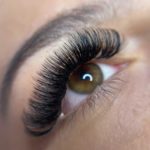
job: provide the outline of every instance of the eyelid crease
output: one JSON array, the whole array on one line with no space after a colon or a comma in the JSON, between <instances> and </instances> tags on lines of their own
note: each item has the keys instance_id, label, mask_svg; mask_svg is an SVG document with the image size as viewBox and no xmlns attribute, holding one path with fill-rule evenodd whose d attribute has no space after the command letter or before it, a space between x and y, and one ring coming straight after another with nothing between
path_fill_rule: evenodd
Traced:
<instances>
[{"instance_id":1,"label":"eyelid crease","mask_svg":"<svg viewBox=\"0 0 150 150\"><path fill-rule=\"evenodd\" d=\"M31 99L29 101L29 110L26 110L23 116L23 121L26 127L37 128L41 130L52 123L56 123L57 119L61 113L61 102L65 94L66 90L66 86L68 79L70 73L78 66L89 61L97 56L100 51L102 55L99 55L99 58L109 58L119 52L121 43L119 34L117 31L110 29L88 28L70 35L67 42L65 42L61 49L57 51L53 57L49 56L46 60L42 67L42 68L38 74L39 78L35 81L36 83Z\"/></svg>"}]
</instances>

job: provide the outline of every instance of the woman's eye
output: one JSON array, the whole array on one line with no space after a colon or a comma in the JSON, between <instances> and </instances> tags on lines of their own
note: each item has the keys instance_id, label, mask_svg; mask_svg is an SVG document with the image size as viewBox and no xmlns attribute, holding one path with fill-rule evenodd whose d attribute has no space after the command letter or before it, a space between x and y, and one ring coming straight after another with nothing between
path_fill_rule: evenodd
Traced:
<instances>
[{"instance_id":1,"label":"woman's eye","mask_svg":"<svg viewBox=\"0 0 150 150\"><path fill-rule=\"evenodd\" d=\"M88 63L80 66L72 72L69 78L68 83L68 88L66 92L66 95L63 102L63 113L66 113L71 111L81 104L87 97L89 95L94 91L96 87L101 85L104 81L108 79L112 76L118 71L118 67L116 66L105 64Z\"/></svg>"},{"instance_id":2,"label":"woman's eye","mask_svg":"<svg viewBox=\"0 0 150 150\"><path fill-rule=\"evenodd\" d=\"M66 114L73 111L78 106L87 99L87 96L93 94L97 86L102 86L104 80L106 80L118 71L118 67L104 64L97 64L93 62L89 62L92 60L99 61L102 59L107 60L120 52L121 40L120 34L116 31L112 29L96 29L90 28L68 35L67 41L61 46L60 50L56 51L53 55L48 56L42 66L41 70L39 71L37 79L35 81L33 94L30 99L29 104L29 109L25 111L23 120L26 128L33 135L41 135L48 131L51 131L57 122L60 117L61 119L61 114Z\"/></svg>"}]
</instances>

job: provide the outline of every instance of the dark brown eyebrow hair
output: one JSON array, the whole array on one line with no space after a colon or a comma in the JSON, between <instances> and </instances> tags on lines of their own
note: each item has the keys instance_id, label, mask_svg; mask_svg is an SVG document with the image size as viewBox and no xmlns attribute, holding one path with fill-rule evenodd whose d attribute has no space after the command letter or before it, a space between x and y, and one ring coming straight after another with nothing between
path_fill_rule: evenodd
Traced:
<instances>
[{"instance_id":1,"label":"dark brown eyebrow hair","mask_svg":"<svg viewBox=\"0 0 150 150\"><path fill-rule=\"evenodd\" d=\"M5 113L7 108L6 108L8 101L12 85L17 72L24 62L24 61L42 48L52 43L68 33L73 31L78 28L92 26L104 21L106 19L110 18L114 16L114 14L113 10L110 5L109 5L104 2L105 3L100 3L100 5L91 5L82 7L71 11L66 13L59 16L55 19L51 21L50 21L43 26L34 33L31 38L28 39L18 51L13 58L10 63L8 67L8 69L4 77L4 79L2 83L2 87L0 95L0 112Z\"/></svg>"}]
</instances>

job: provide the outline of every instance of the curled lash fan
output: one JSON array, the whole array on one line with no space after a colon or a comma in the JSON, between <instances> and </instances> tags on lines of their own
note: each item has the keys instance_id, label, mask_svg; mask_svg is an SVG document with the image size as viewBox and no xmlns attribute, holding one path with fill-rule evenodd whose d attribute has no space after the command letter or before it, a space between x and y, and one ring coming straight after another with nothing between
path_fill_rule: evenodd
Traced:
<instances>
[{"instance_id":1,"label":"curled lash fan","mask_svg":"<svg viewBox=\"0 0 150 150\"><path fill-rule=\"evenodd\" d=\"M24 121L27 131L36 136L42 135L52 129L54 125L59 117L61 113L61 103L65 95L67 87L66 88L67 83L70 73L80 65L85 63L95 58L108 58L114 55L119 51L121 40L118 32L114 30L110 29L92 29L90 28L74 34L69 35L68 41L64 44L62 48L56 52L54 56L49 56L44 63L40 72L39 77L36 81L36 85L34 90L33 95L30 100L30 107L29 112L24 112Z\"/></svg>"}]
</instances>

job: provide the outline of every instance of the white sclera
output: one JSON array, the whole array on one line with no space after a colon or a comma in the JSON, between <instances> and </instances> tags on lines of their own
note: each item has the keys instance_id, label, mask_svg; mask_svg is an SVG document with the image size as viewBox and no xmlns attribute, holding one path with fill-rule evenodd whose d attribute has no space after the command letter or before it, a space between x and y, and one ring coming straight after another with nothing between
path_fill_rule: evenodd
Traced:
<instances>
[{"instance_id":1,"label":"white sclera","mask_svg":"<svg viewBox=\"0 0 150 150\"><path fill-rule=\"evenodd\" d=\"M77 93L74 91L72 91L68 86L68 89L67 89L65 97L62 104L62 113L66 114L70 112L71 112L82 103L84 102L89 95L87 94L83 94ZM112 76L118 71L118 68L115 66L110 65L106 64L97 64L100 68L103 74L104 81L109 79Z\"/></svg>"},{"instance_id":2,"label":"white sclera","mask_svg":"<svg viewBox=\"0 0 150 150\"><path fill-rule=\"evenodd\" d=\"M110 65L104 64L97 64L100 68L103 74L104 80L104 81L107 80L118 71L118 68Z\"/></svg>"}]
</instances>

